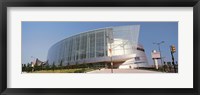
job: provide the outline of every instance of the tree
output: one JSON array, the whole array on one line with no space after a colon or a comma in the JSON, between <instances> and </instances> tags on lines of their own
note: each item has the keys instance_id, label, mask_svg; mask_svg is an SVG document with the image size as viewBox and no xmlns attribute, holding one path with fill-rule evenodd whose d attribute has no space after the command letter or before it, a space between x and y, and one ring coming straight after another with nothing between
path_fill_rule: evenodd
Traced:
<instances>
[{"instance_id":1,"label":"tree","mask_svg":"<svg viewBox=\"0 0 200 95\"><path fill-rule=\"evenodd\" d=\"M47 61L45 69L48 70L50 69L48 62Z\"/></svg>"},{"instance_id":2,"label":"tree","mask_svg":"<svg viewBox=\"0 0 200 95\"><path fill-rule=\"evenodd\" d=\"M46 61L44 67L45 65L45 70L49 70L49 67L48 60Z\"/></svg>"},{"instance_id":3,"label":"tree","mask_svg":"<svg viewBox=\"0 0 200 95\"><path fill-rule=\"evenodd\" d=\"M36 71L39 70L40 66L39 68L38 59L37 57L34 67L35 72Z\"/></svg>"},{"instance_id":4,"label":"tree","mask_svg":"<svg viewBox=\"0 0 200 95\"><path fill-rule=\"evenodd\" d=\"M28 62L26 69L27 73L28 72L32 71L32 69L29 63Z\"/></svg>"},{"instance_id":5,"label":"tree","mask_svg":"<svg viewBox=\"0 0 200 95\"><path fill-rule=\"evenodd\" d=\"M61 70L62 70L63 62L61 59L60 65L59 65Z\"/></svg>"},{"instance_id":6,"label":"tree","mask_svg":"<svg viewBox=\"0 0 200 95\"><path fill-rule=\"evenodd\" d=\"M22 70L23 72L27 70L25 69L27 69L26 64L22 64Z\"/></svg>"},{"instance_id":7,"label":"tree","mask_svg":"<svg viewBox=\"0 0 200 95\"><path fill-rule=\"evenodd\" d=\"M53 62L52 66L53 72L55 70L55 66L56 67L54 62Z\"/></svg>"},{"instance_id":8,"label":"tree","mask_svg":"<svg viewBox=\"0 0 200 95\"><path fill-rule=\"evenodd\" d=\"M43 70L44 62L41 62L41 67L40 65L41 68L39 69Z\"/></svg>"},{"instance_id":9,"label":"tree","mask_svg":"<svg viewBox=\"0 0 200 95\"><path fill-rule=\"evenodd\" d=\"M70 65L68 61L67 66L67 68L70 69Z\"/></svg>"}]
</instances>

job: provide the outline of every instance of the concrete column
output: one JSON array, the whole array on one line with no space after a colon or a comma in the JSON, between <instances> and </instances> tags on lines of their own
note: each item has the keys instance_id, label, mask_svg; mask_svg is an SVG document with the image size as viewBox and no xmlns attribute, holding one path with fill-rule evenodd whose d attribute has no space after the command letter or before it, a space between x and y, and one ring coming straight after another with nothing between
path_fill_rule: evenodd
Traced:
<instances>
[{"instance_id":1,"label":"concrete column","mask_svg":"<svg viewBox=\"0 0 200 95\"><path fill-rule=\"evenodd\" d=\"M158 66L158 59L154 58L153 57L153 61L156 69L160 68ZM158 51L154 50L152 51L155 53Z\"/></svg>"}]
</instances>

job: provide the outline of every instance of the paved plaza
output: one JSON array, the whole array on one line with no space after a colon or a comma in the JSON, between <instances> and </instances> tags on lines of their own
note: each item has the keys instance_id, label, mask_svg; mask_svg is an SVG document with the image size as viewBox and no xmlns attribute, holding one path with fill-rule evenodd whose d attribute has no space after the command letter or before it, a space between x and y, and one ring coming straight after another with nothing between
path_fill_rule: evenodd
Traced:
<instances>
[{"instance_id":1,"label":"paved plaza","mask_svg":"<svg viewBox=\"0 0 200 95\"><path fill-rule=\"evenodd\" d=\"M113 73L162 73L164 72L152 71L148 70L134 69L113 69ZM100 69L102 70L97 70L89 72L86 73L111 73L111 69Z\"/></svg>"}]
</instances>

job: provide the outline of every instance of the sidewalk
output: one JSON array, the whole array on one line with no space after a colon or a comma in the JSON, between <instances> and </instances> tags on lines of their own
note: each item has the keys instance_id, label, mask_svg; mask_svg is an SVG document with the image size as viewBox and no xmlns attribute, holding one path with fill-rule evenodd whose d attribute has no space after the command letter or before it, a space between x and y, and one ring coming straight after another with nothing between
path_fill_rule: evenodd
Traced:
<instances>
[{"instance_id":1,"label":"sidewalk","mask_svg":"<svg viewBox=\"0 0 200 95\"><path fill-rule=\"evenodd\" d=\"M161 72L153 71L147 70L133 69L113 69L113 73L163 73ZM100 69L102 70L97 70L89 72L86 73L111 73L111 69Z\"/></svg>"}]
</instances>

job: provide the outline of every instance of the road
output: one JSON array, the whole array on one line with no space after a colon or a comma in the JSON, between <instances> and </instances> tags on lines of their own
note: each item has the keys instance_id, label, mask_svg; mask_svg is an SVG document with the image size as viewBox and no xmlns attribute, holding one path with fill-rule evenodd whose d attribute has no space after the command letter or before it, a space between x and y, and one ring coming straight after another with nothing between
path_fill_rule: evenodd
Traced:
<instances>
[{"instance_id":1,"label":"road","mask_svg":"<svg viewBox=\"0 0 200 95\"><path fill-rule=\"evenodd\" d=\"M113 69L113 73L161 73L163 72L152 71L148 70L134 69ZM111 73L111 69L100 69L102 70L97 70L89 72L86 73Z\"/></svg>"}]
</instances>

